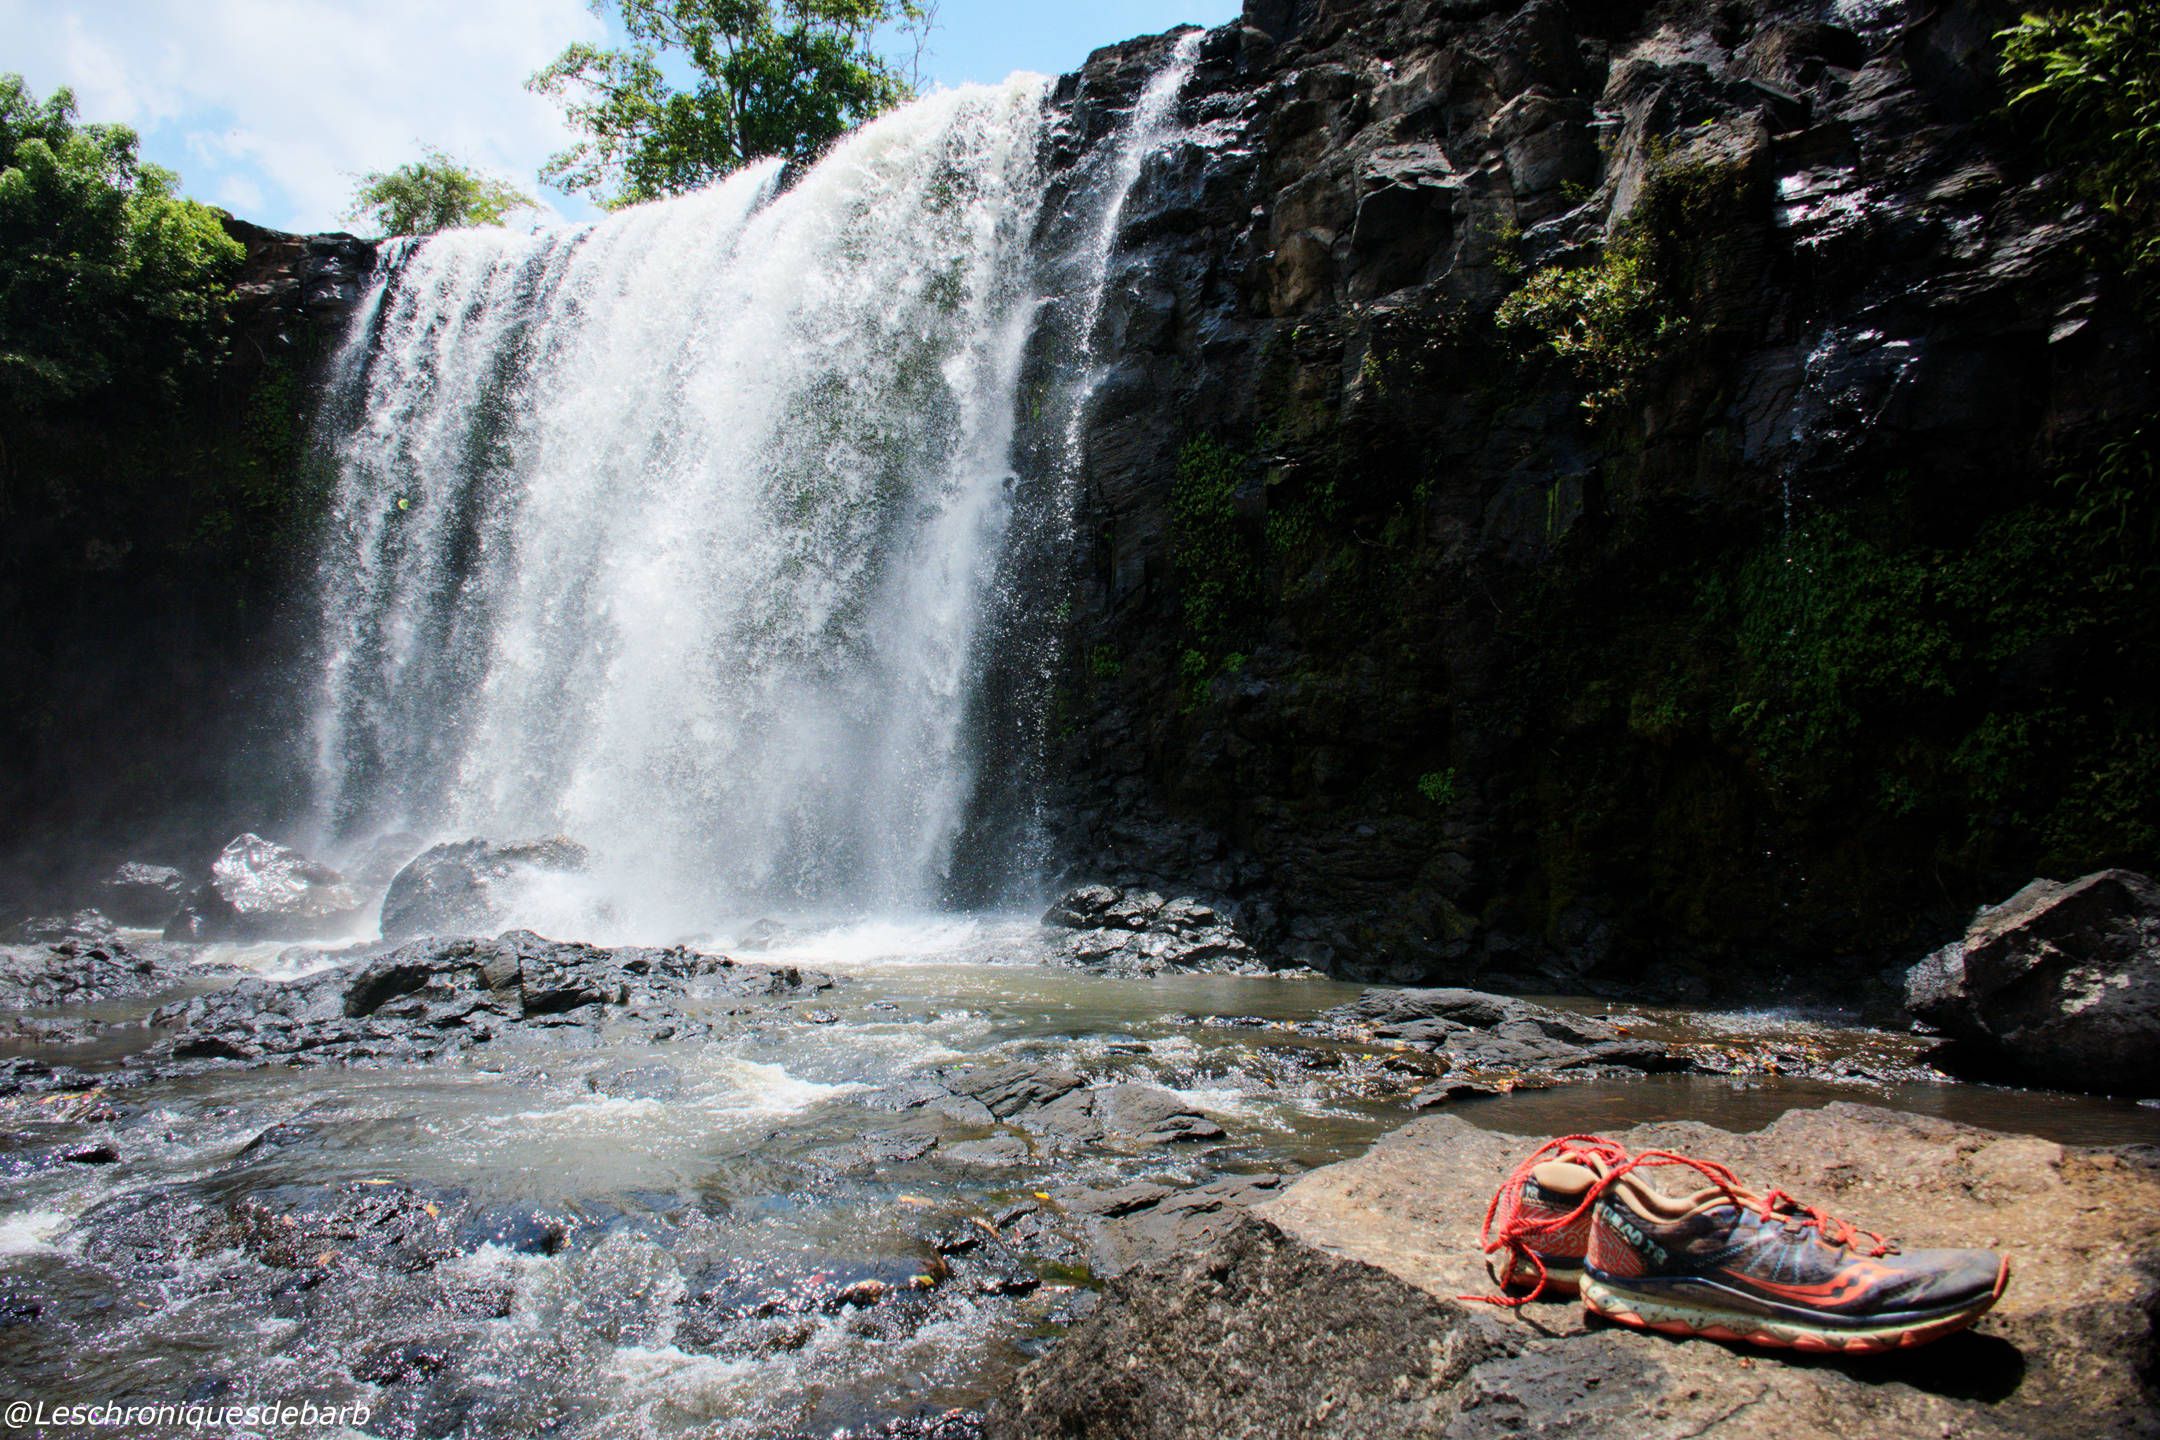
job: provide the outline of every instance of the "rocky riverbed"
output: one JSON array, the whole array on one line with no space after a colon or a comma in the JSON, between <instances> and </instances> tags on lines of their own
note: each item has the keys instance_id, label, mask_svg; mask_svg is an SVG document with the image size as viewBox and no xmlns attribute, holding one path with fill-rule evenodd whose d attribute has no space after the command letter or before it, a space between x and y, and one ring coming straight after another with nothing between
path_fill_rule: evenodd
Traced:
<instances>
[{"instance_id":1,"label":"rocky riverbed","mask_svg":"<svg viewBox=\"0 0 2160 1440\"><path fill-rule=\"evenodd\" d=\"M1452 1116L1414 1122L1358 1158L1313 1172L1257 1208L1203 1251L1167 1258L1112 1283L1097 1308L992 1411L992 1434L1111 1437L1355 1437L1544 1435L1761 1437L1835 1434L2087 1437L2160 1433L2151 1390L2160 1277L2160 1156L2149 1147L2092 1152L1849 1103L1788 1114L1755 1135L1684 1122L1638 1127L1620 1137L1633 1148L1665 1147L1716 1158L1920 1245L1988 1245L2012 1255L2014 1283L1976 1329L1907 1355L1811 1361L1587 1323L1578 1303L1557 1300L1510 1311L1462 1302L1491 1288L1477 1251L1477 1226L1494 1180L1539 1139L1484 1130Z\"/></svg>"},{"instance_id":2,"label":"rocky riverbed","mask_svg":"<svg viewBox=\"0 0 2160 1440\"><path fill-rule=\"evenodd\" d=\"M2160 1110L1951 1084L1921 1063L1926 1041L1823 1016L1695 1013L1440 990L1367 990L1303 972L1209 973L1075 957L1074 929L1020 918L756 930L749 946L591 947L512 930L492 939L313 947L170 945L132 935L9 948L0 967L0 1109L9 1200L0 1218L0 1357L16 1389L134 1397L349 1398L376 1406L379 1435L552 1431L572 1435L968 1434L1025 1365L1076 1366L1086 1351L1056 1338L1159 1270L1167 1259L1256 1243L1247 1216L1298 1204L1335 1165L1435 1109L1461 1163L1434 1195L1479 1192L1458 1223L1474 1224L1512 1130L1526 1135L1687 1113L1754 1130L1789 1108L1857 1098L2045 1133L2020 1145L2160 1139Z\"/></svg>"}]
</instances>

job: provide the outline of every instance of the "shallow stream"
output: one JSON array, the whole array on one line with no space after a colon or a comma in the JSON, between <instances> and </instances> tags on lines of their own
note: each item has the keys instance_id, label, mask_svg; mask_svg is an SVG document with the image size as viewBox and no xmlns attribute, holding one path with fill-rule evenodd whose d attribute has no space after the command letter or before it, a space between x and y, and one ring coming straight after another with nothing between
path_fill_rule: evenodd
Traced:
<instances>
[{"instance_id":1,"label":"shallow stream","mask_svg":"<svg viewBox=\"0 0 2160 1440\"><path fill-rule=\"evenodd\" d=\"M271 1067L81 1094L5 1100L0 1213L0 1365L15 1392L93 1399L362 1400L375 1406L372 1434L811 1435L984 1401L1011 1368L1085 1305L1119 1245L1090 1246L1120 1220L1104 1193L1142 1184L1181 1190L1238 1175L1289 1174L1350 1155L1412 1116L1408 1100L1434 1077L1429 1056L1323 1034L1314 1017L1362 988L1321 979L1202 976L1114 979L1048 965L1041 929L1027 918L973 918L807 930L732 954L833 972L842 982L784 1018L719 1016L710 1041L590 1047L501 1041L423 1068ZM1911 1078L1824 1080L1841 1063L1874 1076L1920 1076L1919 1041L1813 1016L1692 1013L1581 1002L1655 1038L1719 1049L1761 1069L1766 1055L1802 1056L1815 1079L1762 1073L1600 1080L1461 1103L1456 1112L1478 1125L1538 1136L1680 1117L1751 1130L1791 1107L1857 1099L2080 1145L2160 1141L2160 1109ZM1223 1129L1207 1144L1068 1146L895 1099L940 1067L1013 1060L1168 1088ZM943 1272L942 1245L963 1226L999 1235L1000 1262ZM48 1058L109 1065L143 1029ZM291 975L305 956L229 951L254 968ZM110 1146L110 1163L42 1160L71 1146Z\"/></svg>"}]
</instances>

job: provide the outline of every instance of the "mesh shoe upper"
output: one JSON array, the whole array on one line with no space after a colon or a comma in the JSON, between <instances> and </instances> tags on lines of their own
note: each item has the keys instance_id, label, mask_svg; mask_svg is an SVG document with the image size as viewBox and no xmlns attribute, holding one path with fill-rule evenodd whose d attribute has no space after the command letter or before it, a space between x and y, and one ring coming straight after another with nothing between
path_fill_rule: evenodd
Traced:
<instances>
[{"instance_id":1,"label":"mesh shoe upper","mask_svg":"<svg viewBox=\"0 0 2160 1440\"><path fill-rule=\"evenodd\" d=\"M1619 1174L1604 1188L1596 1205L1587 1258L1590 1273L1640 1291L1685 1288L1693 1300L1738 1313L1805 1320L1813 1325L1877 1325L1911 1316L1955 1310L1995 1294L2003 1273L2003 1259L1992 1251L1973 1249L1925 1250L1900 1254L1895 1246L1775 1193L1761 1197L1739 1187L1722 1168L1679 1159L1718 1182L1686 1196L1668 1196L1632 1173Z\"/></svg>"}]
</instances>

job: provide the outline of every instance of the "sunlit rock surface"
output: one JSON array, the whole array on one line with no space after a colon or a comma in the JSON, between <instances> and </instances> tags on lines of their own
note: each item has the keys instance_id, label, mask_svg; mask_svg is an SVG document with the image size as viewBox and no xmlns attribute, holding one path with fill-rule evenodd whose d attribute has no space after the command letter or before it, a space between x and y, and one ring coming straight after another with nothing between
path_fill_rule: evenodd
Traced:
<instances>
[{"instance_id":1,"label":"sunlit rock surface","mask_svg":"<svg viewBox=\"0 0 2160 1440\"><path fill-rule=\"evenodd\" d=\"M1992 1070L2067 1089L2160 1096L2160 887L2145 875L2109 869L2066 884L2040 879L1976 916L1965 936L1916 965L1907 979L1907 1005L1913 1014L1957 1042L1944 1059L1954 1068L1988 1074Z\"/></svg>"},{"instance_id":2,"label":"sunlit rock surface","mask_svg":"<svg viewBox=\"0 0 2160 1440\"><path fill-rule=\"evenodd\" d=\"M1578 1302L1542 1302L1511 1312L1458 1299L1491 1291L1476 1239L1488 1198L1515 1161L1544 1138L1495 1134L1450 1117L1413 1122L1356 1159L1306 1175L1205 1249L1129 1272L992 1410L988 1434L1178 1440L1259 1435L1350 1440L1517 1435L1782 1437L1838 1433L2077 1437L2160 1433L2147 1383L2156 1357L2152 1279L2160 1261L2160 1179L2146 1154L2075 1150L1854 1104L1791 1114L1756 1135L1736 1135L1689 1122L1638 1128L1618 1137L1633 1148L1668 1147L1713 1159L1915 1245L1987 1245L2010 1253L2014 1275L2004 1299L1971 1331L1906 1354L1823 1361L1586 1323Z\"/></svg>"}]
</instances>

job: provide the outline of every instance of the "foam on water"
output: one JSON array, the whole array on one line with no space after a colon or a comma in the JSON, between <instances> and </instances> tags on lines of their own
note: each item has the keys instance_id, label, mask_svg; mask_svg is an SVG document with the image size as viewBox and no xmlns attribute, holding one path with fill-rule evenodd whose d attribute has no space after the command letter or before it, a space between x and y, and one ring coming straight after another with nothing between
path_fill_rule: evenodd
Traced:
<instances>
[{"instance_id":1,"label":"foam on water","mask_svg":"<svg viewBox=\"0 0 2160 1440\"><path fill-rule=\"evenodd\" d=\"M50 1252L58 1248L52 1243L70 1223L70 1217L56 1210L46 1209L33 1209L0 1215L0 1256L20 1255Z\"/></svg>"},{"instance_id":2,"label":"foam on water","mask_svg":"<svg viewBox=\"0 0 2160 1440\"><path fill-rule=\"evenodd\" d=\"M1038 924L1032 916L935 914L911 917L887 916L798 931L784 931L766 944L735 947L735 953L753 955L761 961L831 968L882 967L915 964L952 964L971 957L994 958L997 951L1014 951L1038 942Z\"/></svg>"},{"instance_id":3,"label":"foam on water","mask_svg":"<svg viewBox=\"0 0 2160 1440\"><path fill-rule=\"evenodd\" d=\"M865 1088L856 1082L824 1083L798 1078L780 1065L733 1058L721 1062L722 1071L738 1084L734 1092L707 1102L727 1111L765 1116L781 1116L803 1112L828 1099Z\"/></svg>"},{"instance_id":4,"label":"foam on water","mask_svg":"<svg viewBox=\"0 0 2160 1440\"><path fill-rule=\"evenodd\" d=\"M332 967L339 963L333 952L357 940L373 939L371 934L348 938L306 942L223 942L204 945L201 959L207 963L230 964L251 975L270 981L294 980Z\"/></svg>"}]
</instances>

